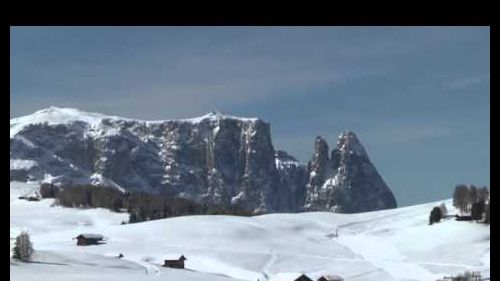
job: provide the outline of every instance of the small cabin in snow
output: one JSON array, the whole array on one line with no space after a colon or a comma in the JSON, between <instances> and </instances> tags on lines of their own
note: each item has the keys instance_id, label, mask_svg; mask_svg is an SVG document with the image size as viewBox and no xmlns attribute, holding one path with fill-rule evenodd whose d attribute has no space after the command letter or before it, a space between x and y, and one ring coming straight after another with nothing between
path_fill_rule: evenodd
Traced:
<instances>
[{"instance_id":1,"label":"small cabin in snow","mask_svg":"<svg viewBox=\"0 0 500 281\"><path fill-rule=\"evenodd\" d=\"M274 275L269 281L313 281L313 279L302 273L278 273Z\"/></svg>"},{"instance_id":2,"label":"small cabin in snow","mask_svg":"<svg viewBox=\"0 0 500 281\"><path fill-rule=\"evenodd\" d=\"M183 269L185 268L184 261L187 260L185 256L183 255L179 255L181 256L172 256L166 257L166 259L164 261L164 267L174 268Z\"/></svg>"},{"instance_id":3,"label":"small cabin in snow","mask_svg":"<svg viewBox=\"0 0 500 281\"><path fill-rule=\"evenodd\" d=\"M336 275L325 275L321 276L318 280L317 278L317 281L343 281L345 280L341 277Z\"/></svg>"},{"instance_id":4,"label":"small cabin in snow","mask_svg":"<svg viewBox=\"0 0 500 281\"><path fill-rule=\"evenodd\" d=\"M103 236L100 234L81 234L74 238L72 238L77 240L77 244L78 246L95 245L101 244L105 241L104 236Z\"/></svg>"}]
</instances>

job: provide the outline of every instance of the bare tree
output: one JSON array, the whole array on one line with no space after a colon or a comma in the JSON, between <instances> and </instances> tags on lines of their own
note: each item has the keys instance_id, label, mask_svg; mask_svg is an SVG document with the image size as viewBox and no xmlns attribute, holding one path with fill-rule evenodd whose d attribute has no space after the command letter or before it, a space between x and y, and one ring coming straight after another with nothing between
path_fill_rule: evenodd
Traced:
<instances>
[{"instance_id":1,"label":"bare tree","mask_svg":"<svg viewBox=\"0 0 500 281\"><path fill-rule=\"evenodd\" d=\"M15 246L13 250L14 252L13 257L24 262L30 262L33 251L32 244L30 240L29 235L26 231L22 231L21 234L16 237L16 239Z\"/></svg>"},{"instance_id":2,"label":"bare tree","mask_svg":"<svg viewBox=\"0 0 500 281\"><path fill-rule=\"evenodd\" d=\"M489 191L487 187L486 186L482 186L484 187L479 188L477 192L478 201L479 200L484 200L482 201L487 202L489 194Z\"/></svg>"},{"instance_id":3,"label":"bare tree","mask_svg":"<svg viewBox=\"0 0 500 281\"><path fill-rule=\"evenodd\" d=\"M466 185L460 184L455 187L455 191L453 195L453 205L461 211L463 212L467 212L468 210L468 206L470 199L469 193L469 189Z\"/></svg>"},{"instance_id":4,"label":"bare tree","mask_svg":"<svg viewBox=\"0 0 500 281\"><path fill-rule=\"evenodd\" d=\"M471 215L473 219L478 221L483 219L484 209L485 211L485 205L484 201L480 200L478 200L472 204L471 213Z\"/></svg>"},{"instance_id":5,"label":"bare tree","mask_svg":"<svg viewBox=\"0 0 500 281\"><path fill-rule=\"evenodd\" d=\"M469 190L469 196L468 198L469 204L472 204L478 200L478 188L474 185L470 185Z\"/></svg>"},{"instance_id":6,"label":"bare tree","mask_svg":"<svg viewBox=\"0 0 500 281\"><path fill-rule=\"evenodd\" d=\"M443 201L439 207L441 210L442 217L445 217L448 213L445 203Z\"/></svg>"}]
</instances>

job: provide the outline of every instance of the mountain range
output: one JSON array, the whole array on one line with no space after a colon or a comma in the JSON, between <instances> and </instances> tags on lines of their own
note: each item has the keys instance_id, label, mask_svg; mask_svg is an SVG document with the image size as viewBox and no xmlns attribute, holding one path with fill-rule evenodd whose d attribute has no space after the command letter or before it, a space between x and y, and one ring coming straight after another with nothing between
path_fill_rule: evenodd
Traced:
<instances>
[{"instance_id":1,"label":"mountain range","mask_svg":"<svg viewBox=\"0 0 500 281\"><path fill-rule=\"evenodd\" d=\"M237 206L260 213L311 211L330 211L344 213L355 213L397 207L395 197L375 168L355 133L347 131L341 133L334 148L330 151L327 141L320 136L315 137L313 158L306 164L301 163L288 153L274 148L271 137L270 124L258 118L243 118L212 112L200 117L188 119L149 121L138 120L87 112L69 108L50 107L31 114L10 120L10 179L18 181L42 181L65 187L77 184L94 184L131 192L138 191L185 198L200 202Z\"/></svg>"}]
</instances>

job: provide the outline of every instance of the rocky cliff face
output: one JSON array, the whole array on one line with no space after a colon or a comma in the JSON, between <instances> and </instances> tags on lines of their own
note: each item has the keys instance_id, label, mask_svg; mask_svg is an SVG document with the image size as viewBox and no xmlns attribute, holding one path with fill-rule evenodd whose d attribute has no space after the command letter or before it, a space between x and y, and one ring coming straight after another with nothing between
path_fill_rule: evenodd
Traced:
<instances>
[{"instance_id":1,"label":"rocky cliff face","mask_svg":"<svg viewBox=\"0 0 500 281\"><path fill-rule=\"evenodd\" d=\"M396 201L391 191L387 186L369 159L368 156L356 135L352 132L347 131L340 135L337 143L337 147L333 149L330 158L328 155L328 147L325 141L320 137L316 137L315 149L315 153L308 166L308 171L310 176L307 185L307 194L304 207L307 210L328 210L337 212L348 213L371 211L396 207Z\"/></svg>"},{"instance_id":2,"label":"rocky cliff face","mask_svg":"<svg viewBox=\"0 0 500 281\"><path fill-rule=\"evenodd\" d=\"M308 181L308 175L306 166L298 162L295 158L284 151L279 150L275 152L275 159L279 177L279 186L278 193L276 197L277 201L276 204L282 212L295 212L300 211L303 205L306 194L306 189L305 187Z\"/></svg>"},{"instance_id":3,"label":"rocky cliff face","mask_svg":"<svg viewBox=\"0 0 500 281\"><path fill-rule=\"evenodd\" d=\"M354 212L395 206L394 197L369 161L364 150L353 133L341 135L338 146L329 158L327 142L320 137L316 139L314 157L307 167L283 151L275 151L271 140L269 124L255 118L238 118L213 112L198 118L180 120L144 121L108 116L71 109L51 107L23 117L11 119L10 157L11 161L11 180L41 180L63 185L83 183L110 186L123 190L158 193L187 198L202 202L235 205L258 212L293 212L303 210L335 210L345 212Z\"/></svg>"},{"instance_id":4,"label":"rocky cliff face","mask_svg":"<svg viewBox=\"0 0 500 281\"><path fill-rule=\"evenodd\" d=\"M22 180L45 180L64 185L90 182L96 184L111 185L124 190L137 190L183 197L203 202L227 204L236 204L248 209L259 211L276 211L274 195L278 187L279 180L275 165L274 150L270 137L270 126L259 119L237 118L212 112L200 118L149 122L104 116L82 112L76 110L52 107L38 112L32 115L11 120L11 179Z\"/></svg>"}]
</instances>

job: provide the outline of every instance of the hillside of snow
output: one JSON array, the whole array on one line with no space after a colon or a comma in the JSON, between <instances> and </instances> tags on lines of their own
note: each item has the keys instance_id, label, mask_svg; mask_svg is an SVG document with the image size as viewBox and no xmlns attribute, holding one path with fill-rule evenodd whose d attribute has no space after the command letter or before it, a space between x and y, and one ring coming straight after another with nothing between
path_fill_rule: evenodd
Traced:
<instances>
[{"instance_id":1,"label":"hillside of snow","mask_svg":"<svg viewBox=\"0 0 500 281\"><path fill-rule=\"evenodd\" d=\"M45 199L39 202L32 202L16 199L21 195L37 189L37 184L10 182L11 240L22 229L28 229L36 252L33 263L27 264L11 261L11 280L180 280L269 280L278 273L302 272L314 278L324 274L333 274L341 276L346 280L437 280L445 275L456 274L468 270L479 271L488 276L490 268L490 227L484 224L446 219L434 225L428 225L428 217L430 210L442 201L390 210L355 214L340 214L324 212L289 214L273 214L251 217L217 216L186 216L132 224L121 225L122 221L127 219L127 214L114 213L103 209L73 209L51 206L53 199ZM81 233L100 233L109 239L105 245L80 247L71 239ZM186 255L186 270L170 269L161 267L164 257L178 254ZM445 200L450 215L455 212L450 200ZM330 235L334 229L338 229L338 239ZM125 256L122 260L115 258L120 252Z\"/></svg>"}]
</instances>

